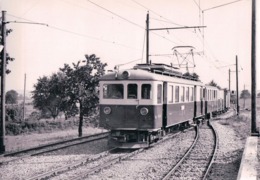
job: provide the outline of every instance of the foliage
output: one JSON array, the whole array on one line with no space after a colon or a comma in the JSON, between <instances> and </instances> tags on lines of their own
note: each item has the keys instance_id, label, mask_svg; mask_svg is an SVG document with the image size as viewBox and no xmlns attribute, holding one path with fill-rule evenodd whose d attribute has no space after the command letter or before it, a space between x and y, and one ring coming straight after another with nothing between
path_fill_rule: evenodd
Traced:
<instances>
[{"instance_id":1,"label":"foliage","mask_svg":"<svg viewBox=\"0 0 260 180\"><path fill-rule=\"evenodd\" d=\"M72 106L77 106L78 104L79 110L79 136L82 136L82 132L83 116L88 116L96 107L99 101L97 87L98 87L99 79L104 74L105 70L104 69L106 65L101 62L96 56L95 54L89 55L85 55L86 60L84 62L83 66L79 60L77 64L73 63L72 68L66 63L63 68L59 69L67 76L66 87L64 92L67 99L67 103Z\"/></svg>"},{"instance_id":2,"label":"foliage","mask_svg":"<svg viewBox=\"0 0 260 180\"><path fill-rule=\"evenodd\" d=\"M6 64L7 66L10 62L15 60L15 58L10 57L10 56L7 52L6 55ZM14 30L11 29L6 29L6 36L7 36ZM6 68L6 74L8 74L12 71ZM0 77L1 75L1 68L2 62L1 60L0 62ZM2 58L3 60L2 56L2 52L0 56L2 61ZM2 36L0 38L2 43Z\"/></svg>"},{"instance_id":3,"label":"foliage","mask_svg":"<svg viewBox=\"0 0 260 180\"><path fill-rule=\"evenodd\" d=\"M185 75L185 77L197 80L199 80L199 75L195 74L197 73L191 73L187 72L183 74L184 77Z\"/></svg>"},{"instance_id":4,"label":"foliage","mask_svg":"<svg viewBox=\"0 0 260 180\"><path fill-rule=\"evenodd\" d=\"M9 90L11 91L7 91L6 94L6 104L17 104L18 97L18 93L14 90Z\"/></svg>"},{"instance_id":5,"label":"foliage","mask_svg":"<svg viewBox=\"0 0 260 180\"><path fill-rule=\"evenodd\" d=\"M58 129L60 130L76 128L74 127L78 126L78 121L77 121L74 119L70 119L65 121L63 120L51 120L45 121L47 120L36 121L32 119L27 121L13 122L9 122L9 120L6 124L6 134L9 135L17 135L21 134L34 132L43 133L50 132Z\"/></svg>"},{"instance_id":6,"label":"foliage","mask_svg":"<svg viewBox=\"0 0 260 180\"><path fill-rule=\"evenodd\" d=\"M34 85L35 89L32 93L34 107L40 109L44 116L49 112L54 119L57 117L60 112L64 112L65 117L66 119L79 113L79 136L82 136L82 131L83 117L90 115L92 111L96 109L99 100L98 95L98 88L99 78L104 74L106 65L101 62L99 58L97 58L95 54L89 55L85 55L86 60L71 64L73 65L71 66L65 63L63 68L60 68L60 71L50 77L45 76L38 79L38 83Z\"/></svg>"},{"instance_id":7,"label":"foliage","mask_svg":"<svg viewBox=\"0 0 260 180\"><path fill-rule=\"evenodd\" d=\"M15 105L7 105L6 108L6 121L21 121L23 118L23 109L22 105L17 105L17 104Z\"/></svg>"},{"instance_id":8,"label":"foliage","mask_svg":"<svg viewBox=\"0 0 260 180\"><path fill-rule=\"evenodd\" d=\"M42 116L41 113L37 112L38 111L34 111L29 115L28 119L33 121L40 120Z\"/></svg>"},{"instance_id":9,"label":"foliage","mask_svg":"<svg viewBox=\"0 0 260 180\"><path fill-rule=\"evenodd\" d=\"M250 90L242 90L241 95L240 93L240 98L246 99L251 97L251 95L249 91Z\"/></svg>"},{"instance_id":10,"label":"foliage","mask_svg":"<svg viewBox=\"0 0 260 180\"><path fill-rule=\"evenodd\" d=\"M55 119L58 115L61 110L62 110L60 107L64 99L63 93L65 89L66 79L64 79L64 75L61 73L57 73L55 74L54 74L50 77L44 76L39 78L37 84L34 85L35 90L33 91L32 92L33 103L34 107L42 111L42 115L46 118L50 115L51 117Z\"/></svg>"},{"instance_id":11,"label":"foliage","mask_svg":"<svg viewBox=\"0 0 260 180\"><path fill-rule=\"evenodd\" d=\"M221 87L213 80L211 81L210 81L208 85L216 87L219 89L221 89Z\"/></svg>"}]
</instances>

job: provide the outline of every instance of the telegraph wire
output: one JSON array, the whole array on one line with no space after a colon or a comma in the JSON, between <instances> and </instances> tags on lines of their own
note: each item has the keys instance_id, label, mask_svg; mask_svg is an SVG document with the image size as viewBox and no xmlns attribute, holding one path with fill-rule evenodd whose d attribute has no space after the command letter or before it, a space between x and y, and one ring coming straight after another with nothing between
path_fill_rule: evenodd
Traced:
<instances>
[{"instance_id":1,"label":"telegraph wire","mask_svg":"<svg viewBox=\"0 0 260 180\"><path fill-rule=\"evenodd\" d=\"M184 26L179 24L178 24L164 17L158 13L154 11L140 3L134 0L132 0L132 1L145 9L150 11L151 12L155 14L161 18L162 18L172 23L173 24L180 26Z\"/></svg>"},{"instance_id":2,"label":"telegraph wire","mask_svg":"<svg viewBox=\"0 0 260 180\"><path fill-rule=\"evenodd\" d=\"M84 6L74 3L75 1L72 2L64 0L59 0L67 4L69 4L79 8L87 10L89 12L97 14L103 16L107 18L113 19L115 17L112 16L108 17L107 15L100 13L99 13L96 11L94 11Z\"/></svg>"},{"instance_id":3,"label":"telegraph wire","mask_svg":"<svg viewBox=\"0 0 260 180\"><path fill-rule=\"evenodd\" d=\"M26 15L24 14L26 14L30 11L37 5L40 4L38 3L42 1L38 0L37 1L33 3L31 7L26 10L22 15L22 17Z\"/></svg>"},{"instance_id":4,"label":"telegraph wire","mask_svg":"<svg viewBox=\"0 0 260 180\"><path fill-rule=\"evenodd\" d=\"M113 12L108 9L93 2L89 0L86 0L86 1L91 3L96 6L114 15L120 18L129 23L138 27L142 29L146 29L145 28L125 18ZM177 43L169 39L164 36L162 36L156 33L152 32L154 34L172 43L177 44Z\"/></svg>"},{"instance_id":5,"label":"telegraph wire","mask_svg":"<svg viewBox=\"0 0 260 180\"><path fill-rule=\"evenodd\" d=\"M29 22L26 23L31 24L43 24L52 29L53 29L64 32L78 36L82 37L96 40L111 44L120 46L131 49L141 51L141 49L139 49L132 47L119 43L118 43L114 41L105 40L97 37L91 36L90 36L76 32L71 31L66 29L51 25L42 23L38 23L31 20L16 16L14 15L8 14L6 15L19 19L21 19ZM16 21L11 21L14 22Z\"/></svg>"},{"instance_id":6,"label":"telegraph wire","mask_svg":"<svg viewBox=\"0 0 260 180\"><path fill-rule=\"evenodd\" d=\"M225 6L231 4L241 1L243 0L238 0L236 1L235 1L227 3L213 7L201 10L203 11L201 12L203 12L217 8Z\"/></svg>"},{"instance_id":7,"label":"telegraph wire","mask_svg":"<svg viewBox=\"0 0 260 180\"><path fill-rule=\"evenodd\" d=\"M124 20L125 21L126 21L131 24L133 24L133 25L138 27L142 29L144 29L144 27L140 26L140 25L125 18L113 12L106 8L104 8L104 7L97 4L89 0L85 0L96 6L114 15Z\"/></svg>"}]
</instances>

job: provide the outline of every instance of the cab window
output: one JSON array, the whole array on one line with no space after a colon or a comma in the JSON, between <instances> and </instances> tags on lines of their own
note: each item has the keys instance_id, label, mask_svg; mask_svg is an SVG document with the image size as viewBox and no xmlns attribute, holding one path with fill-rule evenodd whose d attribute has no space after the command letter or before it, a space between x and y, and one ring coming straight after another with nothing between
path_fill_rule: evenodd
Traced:
<instances>
[{"instance_id":1,"label":"cab window","mask_svg":"<svg viewBox=\"0 0 260 180\"><path fill-rule=\"evenodd\" d=\"M124 94L123 88L124 90L123 85L124 84L104 84L103 87L103 98L106 99L123 99L124 95L123 92Z\"/></svg>"},{"instance_id":2,"label":"cab window","mask_svg":"<svg viewBox=\"0 0 260 180\"><path fill-rule=\"evenodd\" d=\"M138 93L137 88L137 84L128 84L127 89L127 98L130 99L137 99L137 91Z\"/></svg>"},{"instance_id":3,"label":"cab window","mask_svg":"<svg viewBox=\"0 0 260 180\"><path fill-rule=\"evenodd\" d=\"M151 99L152 92L151 91L151 84L142 84L142 85L141 89L142 87L141 92L141 98L144 99Z\"/></svg>"}]
</instances>

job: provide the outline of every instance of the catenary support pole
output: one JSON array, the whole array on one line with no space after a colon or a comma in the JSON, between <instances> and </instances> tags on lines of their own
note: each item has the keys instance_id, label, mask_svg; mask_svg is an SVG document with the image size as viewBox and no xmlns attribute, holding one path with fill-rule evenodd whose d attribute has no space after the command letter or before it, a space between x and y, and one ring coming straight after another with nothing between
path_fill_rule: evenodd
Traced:
<instances>
[{"instance_id":1,"label":"catenary support pole","mask_svg":"<svg viewBox=\"0 0 260 180\"><path fill-rule=\"evenodd\" d=\"M231 70L229 68L229 92L230 90L231 80L230 77L231 79L230 73L231 75Z\"/></svg>"},{"instance_id":2,"label":"catenary support pole","mask_svg":"<svg viewBox=\"0 0 260 180\"><path fill-rule=\"evenodd\" d=\"M147 13L146 24L146 64L149 64L149 12Z\"/></svg>"},{"instance_id":3,"label":"catenary support pole","mask_svg":"<svg viewBox=\"0 0 260 180\"><path fill-rule=\"evenodd\" d=\"M238 80L238 58L236 54L236 90L237 94L236 92L237 106L237 115L239 115L239 107L240 109L239 104L239 95Z\"/></svg>"},{"instance_id":4,"label":"catenary support pole","mask_svg":"<svg viewBox=\"0 0 260 180\"><path fill-rule=\"evenodd\" d=\"M251 32L252 30L251 37L252 35L251 44L252 42L251 47L251 94L252 92L251 99L251 116L252 120L251 125L251 134L254 135L258 133L257 131L256 118L256 79L256 40L256 0L252 0L252 27Z\"/></svg>"},{"instance_id":5,"label":"catenary support pole","mask_svg":"<svg viewBox=\"0 0 260 180\"><path fill-rule=\"evenodd\" d=\"M24 74L24 91L23 104L23 119L25 122L25 104L26 90L26 74Z\"/></svg>"},{"instance_id":6,"label":"catenary support pole","mask_svg":"<svg viewBox=\"0 0 260 180\"><path fill-rule=\"evenodd\" d=\"M2 36L2 40L1 45L3 45L3 47L1 57L2 57L1 62L1 126L0 143L0 152L2 155L5 151L5 141L4 143L5 135L5 111L6 113L5 104L5 85L6 67L6 24L5 19L6 11L2 11L2 31L1 29Z\"/></svg>"}]
</instances>

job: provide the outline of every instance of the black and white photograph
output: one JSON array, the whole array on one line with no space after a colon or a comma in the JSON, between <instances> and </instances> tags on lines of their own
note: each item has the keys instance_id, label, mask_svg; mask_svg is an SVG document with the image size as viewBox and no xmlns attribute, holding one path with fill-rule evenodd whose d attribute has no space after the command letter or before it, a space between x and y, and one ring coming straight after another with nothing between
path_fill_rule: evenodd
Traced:
<instances>
[{"instance_id":1,"label":"black and white photograph","mask_svg":"<svg viewBox=\"0 0 260 180\"><path fill-rule=\"evenodd\" d=\"M0 98L0 179L5 180L161 180L235 180L260 179L260 73L259 44L260 2L256 0L98 0L0 0Z\"/></svg>"}]
</instances>

